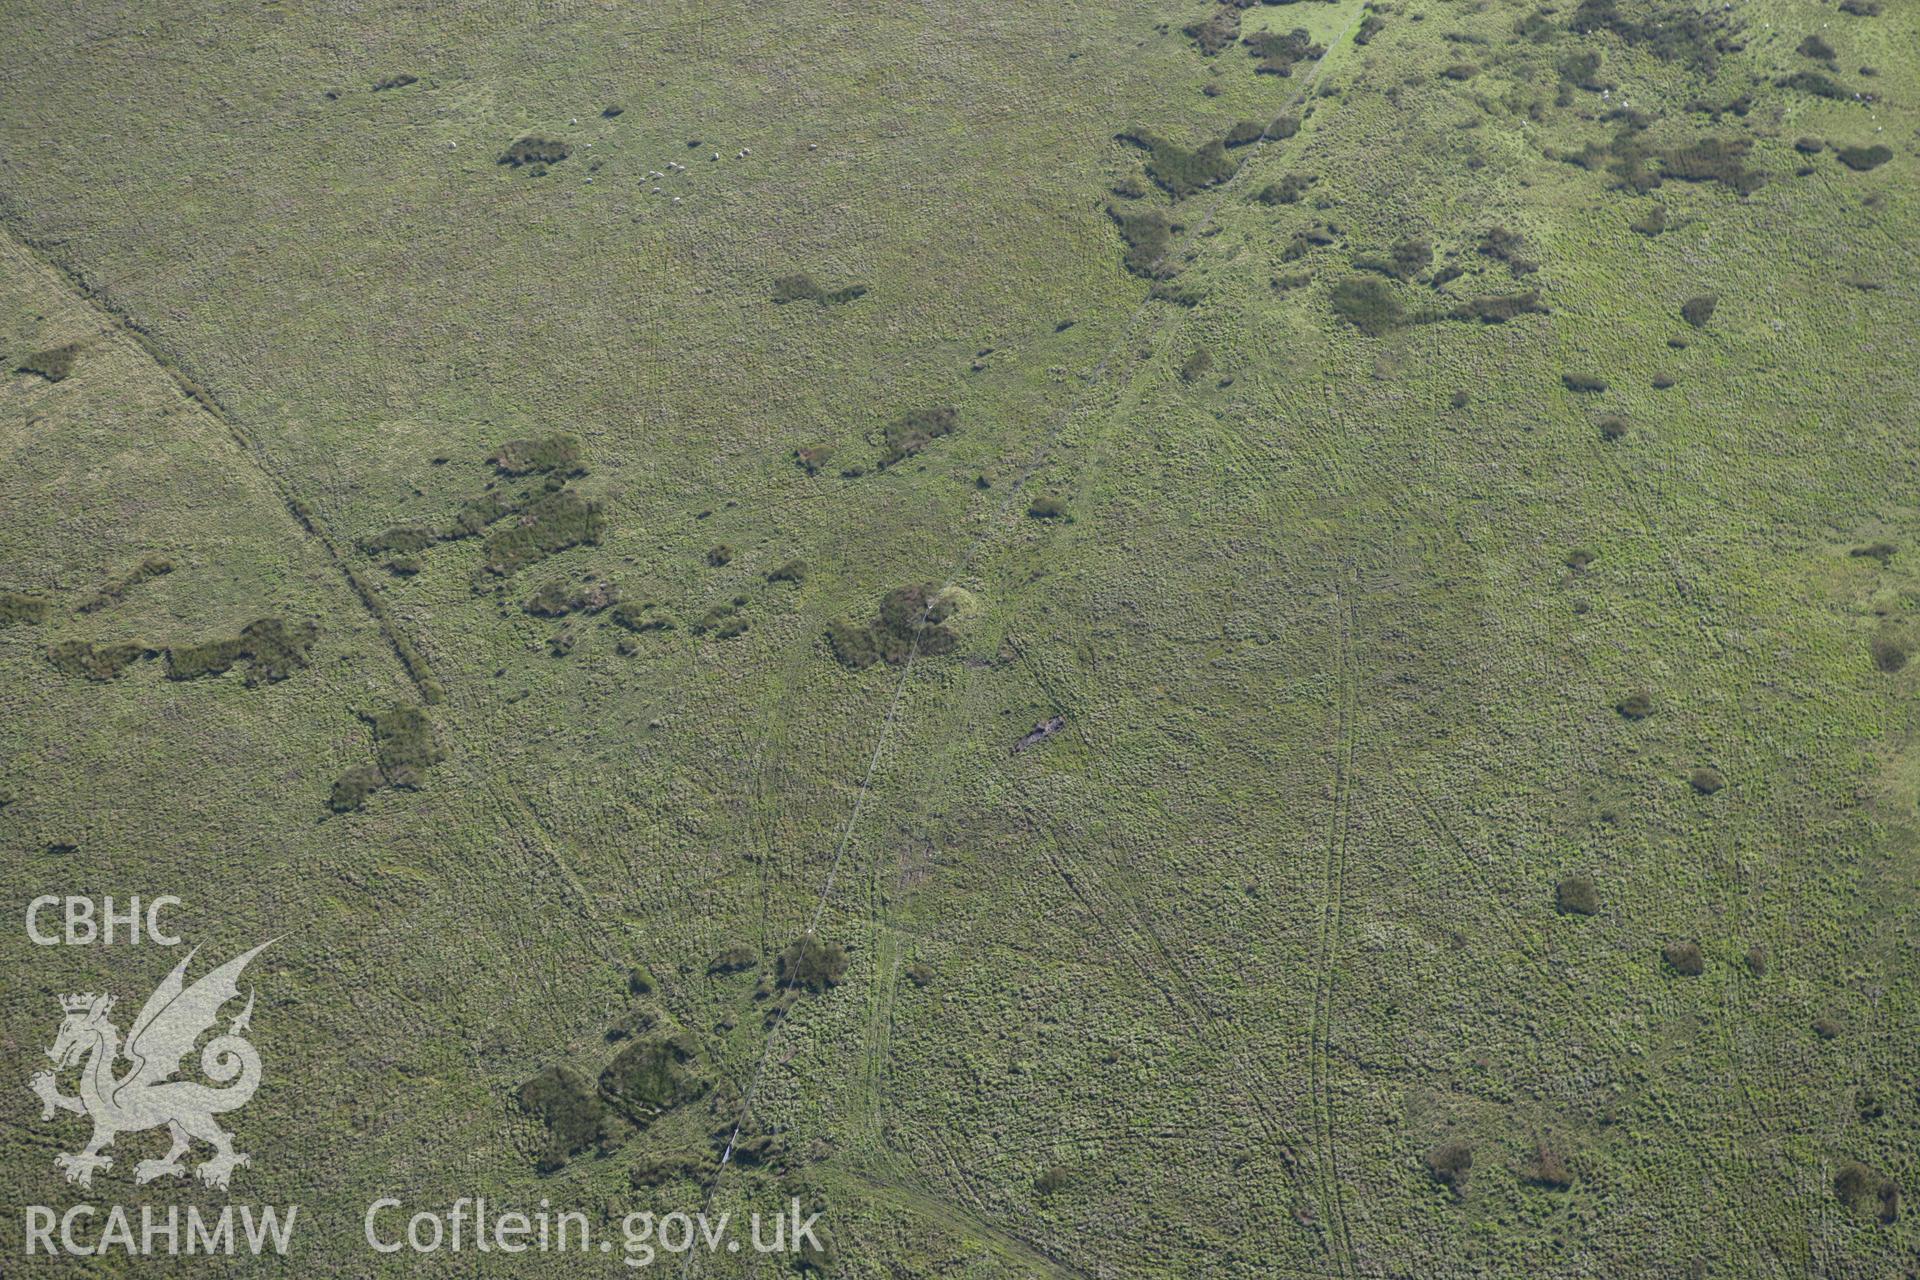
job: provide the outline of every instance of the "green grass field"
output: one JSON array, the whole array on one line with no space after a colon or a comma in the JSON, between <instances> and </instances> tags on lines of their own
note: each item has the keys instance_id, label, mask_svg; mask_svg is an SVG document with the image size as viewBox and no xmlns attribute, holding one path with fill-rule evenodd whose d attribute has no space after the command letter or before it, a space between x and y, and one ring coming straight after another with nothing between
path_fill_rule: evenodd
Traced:
<instances>
[{"instance_id":1,"label":"green grass field","mask_svg":"<svg viewBox=\"0 0 1920 1280\"><path fill-rule=\"evenodd\" d=\"M0 72L0 842L12 920L39 894L180 896L172 924L210 963L279 937L248 972L265 1083L227 1122L255 1160L225 1191L131 1179L164 1139L128 1133L89 1191L53 1169L87 1132L27 1092L71 992L115 991L132 1012L180 957L155 947L39 947L10 925L0 945L0 1273L201 1274L188 1262L21 1257L24 1205L300 1203L296 1252L207 1266L225 1275L525 1276L626 1274L615 1256L374 1254L360 1224L375 1197L578 1207L601 1229L633 1211L818 1208L828 1256L663 1258L682 1276L1897 1278L1920 1268L1920 1078L1920 771L1910 650L1920 643L1920 15L1904 0L1438 0L1092 4L60 5L21 0Z\"/></svg>"}]
</instances>

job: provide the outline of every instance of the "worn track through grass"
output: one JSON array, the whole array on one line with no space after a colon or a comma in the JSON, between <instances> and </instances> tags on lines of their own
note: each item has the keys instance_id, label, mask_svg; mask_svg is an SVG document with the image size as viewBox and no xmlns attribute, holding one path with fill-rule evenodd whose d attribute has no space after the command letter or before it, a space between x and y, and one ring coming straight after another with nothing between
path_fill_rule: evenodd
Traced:
<instances>
[{"instance_id":1,"label":"worn track through grass","mask_svg":"<svg viewBox=\"0 0 1920 1280\"><path fill-rule=\"evenodd\" d=\"M1343 1276L1353 1276L1357 1266L1341 1180L1329 1069L1329 1047L1342 938L1352 796L1352 782L1356 729L1356 680L1353 655L1351 595L1335 591L1333 659L1337 685L1331 813L1323 878L1319 949L1309 1047L1318 1175L1322 1186L1322 1202L1328 1207L1334 1260Z\"/></svg>"},{"instance_id":2,"label":"worn track through grass","mask_svg":"<svg viewBox=\"0 0 1920 1280\"><path fill-rule=\"evenodd\" d=\"M832 898L838 876L899 715L905 693L912 679L928 617L922 614L877 732L875 745L856 788L854 800L810 919L809 930L817 929ZM1060 437L1084 412L1081 393L1071 397L1032 453L984 529L969 542L943 584L943 590L954 586L970 567L995 531L1007 527L1009 514L1017 516L1019 499L1027 482L1047 460ZM702 1202L710 1207L731 1160L739 1135L747 1121L786 1014L784 1008L769 1028L766 1041L742 1092L742 1103L716 1171L705 1189ZM1156 311L1156 302L1144 297L1121 328L1121 337L1080 380L1082 393L1102 386L1116 358L1133 349L1137 328ZM1252 166L1250 155L1227 181L1215 189L1203 215L1167 252L1171 254L1202 238L1220 204ZM1290 101L1290 110L1305 102L1338 49L1347 46L1365 11L1356 3L1352 17ZM870 1077L859 1096L878 1106L876 1083ZM1285 146L1285 141L1260 140L1251 150L1256 152ZM695 1254L687 1254L681 1275L693 1275L696 1269ZM871 1002L875 1016L883 1016L891 1000ZM876 1120L865 1119L861 1126L874 1135L882 1130ZM785 991L790 995L796 987L791 979ZM867 1069L879 1074L870 1056ZM887 981L897 981L897 972L890 971Z\"/></svg>"}]
</instances>

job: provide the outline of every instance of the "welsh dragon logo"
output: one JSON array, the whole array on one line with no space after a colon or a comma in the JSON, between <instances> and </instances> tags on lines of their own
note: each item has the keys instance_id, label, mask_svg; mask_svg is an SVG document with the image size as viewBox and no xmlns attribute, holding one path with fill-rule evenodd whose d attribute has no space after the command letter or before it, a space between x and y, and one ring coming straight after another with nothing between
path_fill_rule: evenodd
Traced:
<instances>
[{"instance_id":1,"label":"welsh dragon logo","mask_svg":"<svg viewBox=\"0 0 1920 1280\"><path fill-rule=\"evenodd\" d=\"M270 943L263 943L186 986L185 974L194 952L180 962L147 1000L123 1043L110 1017L115 1001L110 995L80 994L60 997L64 1018L49 1054L58 1071L81 1065L78 1097L60 1094L55 1070L35 1073L29 1086L43 1104L42 1120L53 1119L59 1110L83 1114L94 1122L93 1136L81 1152L56 1155L55 1165L71 1183L90 1187L93 1173L111 1168L112 1157L102 1153L121 1134L165 1126L173 1143L164 1158L140 1160L134 1170L136 1184L187 1173L182 1161L195 1139L212 1146L215 1154L194 1169L201 1183L226 1190L234 1169L251 1164L248 1155L233 1150L232 1136L213 1119L250 1101L261 1080L261 1060L246 1035L253 1006L253 994L222 1034L215 1035L200 1052L199 1069L220 1088L173 1077L182 1070L182 1059L215 1024L222 1006L239 997L238 978L249 961ZM123 1056L132 1066L116 1078L115 1065Z\"/></svg>"}]
</instances>

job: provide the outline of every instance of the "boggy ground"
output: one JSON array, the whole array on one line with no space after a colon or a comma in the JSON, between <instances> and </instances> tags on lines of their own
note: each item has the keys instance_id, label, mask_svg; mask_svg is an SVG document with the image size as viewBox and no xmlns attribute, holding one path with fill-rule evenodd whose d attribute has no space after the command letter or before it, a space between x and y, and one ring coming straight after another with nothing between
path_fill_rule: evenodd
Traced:
<instances>
[{"instance_id":1,"label":"boggy ground","mask_svg":"<svg viewBox=\"0 0 1920 1280\"><path fill-rule=\"evenodd\" d=\"M28 6L4 55L0 517L0 833L12 882L42 893L180 893L179 929L216 956L283 934L255 975L267 1085L237 1118L246 1197L308 1206L303 1267L361 1274L360 1212L379 1193L634 1209L819 1205L832 1253L792 1264L857 1276L1887 1276L1913 1256L1914 1135L1914 631L1915 17L1895 3L1190 4L680 5L559 11ZM14 1062L35 1062L70 989L141 998L169 965L150 953L42 949L4 942L0 1018ZM50 1162L77 1139L16 1092L1 1165L10 1204L71 1197ZM600 1258L491 1258L502 1274L588 1274Z\"/></svg>"}]
</instances>

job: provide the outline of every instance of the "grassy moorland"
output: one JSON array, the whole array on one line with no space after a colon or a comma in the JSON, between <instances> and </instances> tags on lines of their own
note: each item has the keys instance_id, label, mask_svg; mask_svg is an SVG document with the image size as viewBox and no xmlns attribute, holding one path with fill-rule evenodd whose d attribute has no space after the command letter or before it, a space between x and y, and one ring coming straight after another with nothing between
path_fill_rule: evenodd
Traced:
<instances>
[{"instance_id":1,"label":"grassy moorland","mask_svg":"<svg viewBox=\"0 0 1920 1280\"><path fill-rule=\"evenodd\" d=\"M843 1276L1888 1277L1913 1266L1920 1153L1916 936L1920 512L1912 497L1920 340L1920 22L1898 0L1639 0L869 5L75 7L27 2L6 48L0 154L0 839L13 905L37 893L179 893L187 938L224 955L271 935L255 1018L268 1084L233 1124L254 1159L233 1197L307 1206L298 1275L466 1274L465 1260L368 1254L358 1216L375 1195L661 1210L804 1200L821 1208L832 1255L797 1264ZM140 997L168 966L130 951L44 950L0 933L0 1044L24 1081L73 989ZM4 1203L75 1202L50 1165L71 1143L19 1088L0 1107ZM486 1275L605 1274L604 1258L490 1258ZM94 1198L199 1196L130 1185L131 1150Z\"/></svg>"}]
</instances>

